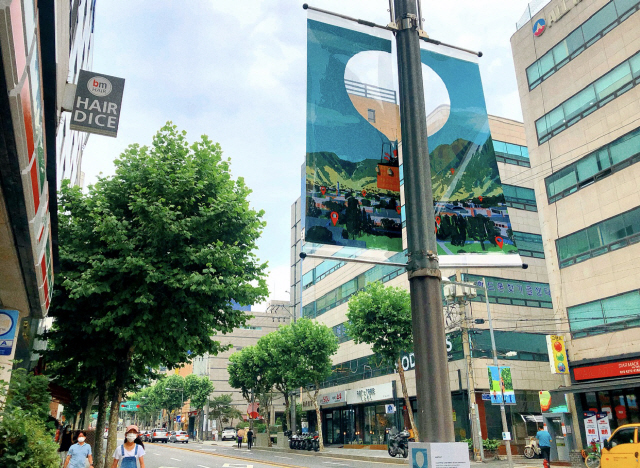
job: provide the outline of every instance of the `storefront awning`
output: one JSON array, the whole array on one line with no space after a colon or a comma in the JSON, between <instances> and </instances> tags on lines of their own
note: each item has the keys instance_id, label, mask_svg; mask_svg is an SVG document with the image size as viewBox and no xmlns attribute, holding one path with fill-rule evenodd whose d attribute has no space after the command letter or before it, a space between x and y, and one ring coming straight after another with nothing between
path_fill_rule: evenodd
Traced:
<instances>
[{"instance_id":1,"label":"storefront awning","mask_svg":"<svg viewBox=\"0 0 640 468\"><path fill-rule=\"evenodd\" d=\"M624 379L618 379L607 381L588 382L576 384L566 387L561 387L551 392L568 393L580 393L602 391L634 387L640 387L640 377Z\"/></svg>"}]
</instances>

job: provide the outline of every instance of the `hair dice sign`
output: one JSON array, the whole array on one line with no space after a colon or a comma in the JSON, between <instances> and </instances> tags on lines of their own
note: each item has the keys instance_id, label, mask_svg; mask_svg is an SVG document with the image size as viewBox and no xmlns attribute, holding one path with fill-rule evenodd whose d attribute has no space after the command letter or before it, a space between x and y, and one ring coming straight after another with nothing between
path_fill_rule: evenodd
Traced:
<instances>
[{"instance_id":1,"label":"hair dice sign","mask_svg":"<svg viewBox=\"0 0 640 468\"><path fill-rule=\"evenodd\" d=\"M116 137L118 128L125 79L95 73L90 71L80 70L73 107L70 128L76 130L108 136Z\"/></svg>"}]
</instances>

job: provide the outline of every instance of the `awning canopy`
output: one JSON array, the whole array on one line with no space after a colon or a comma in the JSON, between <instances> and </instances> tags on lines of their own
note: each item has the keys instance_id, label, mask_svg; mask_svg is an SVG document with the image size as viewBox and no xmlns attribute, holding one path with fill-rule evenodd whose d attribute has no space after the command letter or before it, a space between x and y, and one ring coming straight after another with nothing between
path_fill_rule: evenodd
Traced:
<instances>
[{"instance_id":1,"label":"awning canopy","mask_svg":"<svg viewBox=\"0 0 640 468\"><path fill-rule=\"evenodd\" d=\"M640 387L640 377L634 377L636 378L619 379L604 381L593 381L575 384L568 387L560 387L555 390L551 390L551 392L564 393L562 394L571 393L580 393L601 391L622 389L623 388Z\"/></svg>"}]
</instances>

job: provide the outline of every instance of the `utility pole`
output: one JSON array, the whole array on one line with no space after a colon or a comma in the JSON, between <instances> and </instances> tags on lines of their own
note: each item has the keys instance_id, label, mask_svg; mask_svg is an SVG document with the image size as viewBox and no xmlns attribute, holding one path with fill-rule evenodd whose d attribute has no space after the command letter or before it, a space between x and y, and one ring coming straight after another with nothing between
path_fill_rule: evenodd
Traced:
<instances>
[{"instance_id":1,"label":"utility pole","mask_svg":"<svg viewBox=\"0 0 640 468\"><path fill-rule=\"evenodd\" d=\"M406 225L408 252L407 270L410 288L414 342L419 441L455 442L445 336L445 329L442 305L441 276L437 254L437 246L435 234L435 220L428 146L420 45L419 18L417 0L394 0L398 64L400 115L401 119Z\"/></svg>"},{"instance_id":2,"label":"utility pole","mask_svg":"<svg viewBox=\"0 0 640 468\"><path fill-rule=\"evenodd\" d=\"M463 353L467 369L467 387L470 424L474 449L474 455L475 461L484 461L484 453L482 443L482 438L480 432L480 428L477 422L478 417L475 393L475 380L474 376L472 355L469 336L469 332L468 319L466 311L466 303L467 297L475 297L477 294L474 290L470 296L463 293L462 300L458 301L460 308L460 324L463 348ZM460 270L456 270L456 282L462 282L461 274ZM461 288L457 284L455 288ZM464 292L467 288L462 287ZM468 288L469 292L472 289Z\"/></svg>"},{"instance_id":3,"label":"utility pole","mask_svg":"<svg viewBox=\"0 0 640 468\"><path fill-rule=\"evenodd\" d=\"M498 362L497 353L491 315L486 278L483 278L483 283L485 295L490 332L492 347L493 362L494 366L499 366ZM501 388L501 392L502 396L500 406L501 418L502 422L503 432L508 432L508 427L506 417L506 413L504 401L504 395L502 392L502 385ZM511 451L511 445L509 440L505 440L509 468L513 468L513 461Z\"/></svg>"}]
</instances>

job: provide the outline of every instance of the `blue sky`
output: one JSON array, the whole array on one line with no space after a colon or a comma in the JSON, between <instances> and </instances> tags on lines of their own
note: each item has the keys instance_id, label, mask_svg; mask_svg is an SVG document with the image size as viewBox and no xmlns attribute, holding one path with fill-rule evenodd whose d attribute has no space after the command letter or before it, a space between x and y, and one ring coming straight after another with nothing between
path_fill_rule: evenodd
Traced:
<instances>
[{"instance_id":1,"label":"blue sky","mask_svg":"<svg viewBox=\"0 0 640 468\"><path fill-rule=\"evenodd\" d=\"M259 257L269 262L270 299L288 299L290 250L290 206L300 194L300 169L305 153L306 69L306 15L301 2L290 0L132 0L97 0L94 44L93 70L126 79L118 139L92 135L85 150L82 169L85 173L85 185L95 182L97 174L110 175L113 171L113 160L130 143L149 144L154 133L169 119L186 131L191 142L203 134L220 143L225 155L231 158L233 175L243 177L253 190L251 205L266 212L267 227L259 244ZM521 116L509 40L527 4L525 0L460 0L444 2L422 0L425 28L432 38L484 52L480 67L489 113L519 120ZM314 0L309 5L384 24L389 21L387 0Z\"/></svg>"}]
</instances>

